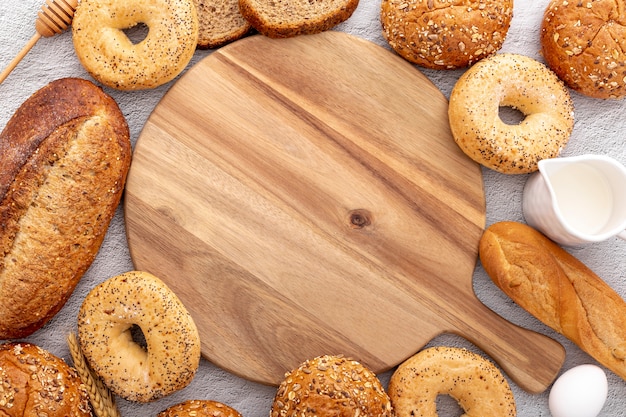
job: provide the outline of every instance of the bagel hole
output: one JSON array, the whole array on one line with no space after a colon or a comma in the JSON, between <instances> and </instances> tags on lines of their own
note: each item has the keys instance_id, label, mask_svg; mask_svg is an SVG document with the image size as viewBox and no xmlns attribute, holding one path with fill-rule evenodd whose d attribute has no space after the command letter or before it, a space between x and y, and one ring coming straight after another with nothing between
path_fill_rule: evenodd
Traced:
<instances>
[{"instance_id":1,"label":"bagel hole","mask_svg":"<svg viewBox=\"0 0 626 417\"><path fill-rule=\"evenodd\" d=\"M135 343L145 350L147 350L147 344L145 336L143 332L139 326L135 324L133 324L129 330L133 341Z\"/></svg>"},{"instance_id":2,"label":"bagel hole","mask_svg":"<svg viewBox=\"0 0 626 417\"><path fill-rule=\"evenodd\" d=\"M131 27L122 30L128 38L133 44L137 44L143 41L148 36L149 28L145 23L139 23Z\"/></svg>"},{"instance_id":3,"label":"bagel hole","mask_svg":"<svg viewBox=\"0 0 626 417\"><path fill-rule=\"evenodd\" d=\"M464 410L460 407L458 403L454 398L449 395L442 394L437 396L436 402L437 408L437 415L441 416L454 417L459 417L464 415Z\"/></svg>"},{"instance_id":4,"label":"bagel hole","mask_svg":"<svg viewBox=\"0 0 626 417\"><path fill-rule=\"evenodd\" d=\"M510 125L517 125L521 123L526 117L524 113L513 107L509 106L499 106L499 117L505 124Z\"/></svg>"}]
</instances>

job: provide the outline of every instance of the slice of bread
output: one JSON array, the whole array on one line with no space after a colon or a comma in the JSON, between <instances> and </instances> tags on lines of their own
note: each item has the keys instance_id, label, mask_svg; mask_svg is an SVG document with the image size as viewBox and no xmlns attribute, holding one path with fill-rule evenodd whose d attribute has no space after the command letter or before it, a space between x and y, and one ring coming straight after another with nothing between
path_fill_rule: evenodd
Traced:
<instances>
[{"instance_id":1,"label":"slice of bread","mask_svg":"<svg viewBox=\"0 0 626 417\"><path fill-rule=\"evenodd\" d=\"M200 49L215 49L235 40L239 39L246 35L251 29L251 25L240 13L238 0L194 0L197 11L199 23L199 34L197 47Z\"/></svg>"},{"instance_id":2,"label":"slice of bread","mask_svg":"<svg viewBox=\"0 0 626 417\"><path fill-rule=\"evenodd\" d=\"M269 37L276 38L292 37L297 35L318 33L327 30L348 19L352 14L358 5L358 0L239 0L240 12L258 32Z\"/></svg>"}]
</instances>

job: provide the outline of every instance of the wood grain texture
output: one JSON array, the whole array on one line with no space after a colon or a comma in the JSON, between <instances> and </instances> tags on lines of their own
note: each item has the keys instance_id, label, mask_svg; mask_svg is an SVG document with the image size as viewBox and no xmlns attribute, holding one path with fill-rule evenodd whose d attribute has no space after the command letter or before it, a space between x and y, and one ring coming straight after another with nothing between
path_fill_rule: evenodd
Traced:
<instances>
[{"instance_id":1,"label":"wood grain texture","mask_svg":"<svg viewBox=\"0 0 626 417\"><path fill-rule=\"evenodd\" d=\"M285 40L253 36L221 48L190 69L167 93L151 115L139 137L127 183L125 209L129 246L135 267L158 275L179 295L195 319L201 334L203 356L219 366L242 377L271 385L281 382L284 372L317 355L341 353L360 360L378 373L401 363L442 332L460 333L493 357L520 386L532 392L542 392L555 377L564 359L564 349L551 339L512 325L484 306L473 293L472 282L479 241L485 225L485 202L480 168L457 148L448 129L446 100L439 90L413 66L381 47L343 33L329 32Z\"/></svg>"}]
</instances>

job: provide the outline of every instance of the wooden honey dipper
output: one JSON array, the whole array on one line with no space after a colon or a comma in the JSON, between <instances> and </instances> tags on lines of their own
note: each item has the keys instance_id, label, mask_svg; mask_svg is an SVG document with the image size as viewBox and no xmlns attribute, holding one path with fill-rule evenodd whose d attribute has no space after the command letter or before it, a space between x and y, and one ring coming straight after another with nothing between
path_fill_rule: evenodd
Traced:
<instances>
[{"instance_id":1,"label":"wooden honey dipper","mask_svg":"<svg viewBox=\"0 0 626 417\"><path fill-rule=\"evenodd\" d=\"M36 33L18 54L9 64L7 68L0 74L0 82L1 84L22 59L30 50L41 37L50 37L66 30L72 22L75 10L78 4L78 0L46 0L46 3L43 5L38 13L38 17L35 24Z\"/></svg>"}]
</instances>

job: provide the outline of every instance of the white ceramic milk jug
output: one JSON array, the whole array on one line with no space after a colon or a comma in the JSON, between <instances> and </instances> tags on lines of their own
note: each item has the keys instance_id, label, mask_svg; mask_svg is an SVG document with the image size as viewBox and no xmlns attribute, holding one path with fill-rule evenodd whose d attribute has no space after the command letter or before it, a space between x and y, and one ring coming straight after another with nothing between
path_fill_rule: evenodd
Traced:
<instances>
[{"instance_id":1,"label":"white ceramic milk jug","mask_svg":"<svg viewBox=\"0 0 626 417\"><path fill-rule=\"evenodd\" d=\"M613 158L601 155L580 155L582 156L556 158L541 160L538 164L538 171L530 176L524 188L523 197L523 211L526 222L531 226L540 231L555 242L568 246L576 246L592 242L598 242L616 236L626 240L626 168Z\"/></svg>"}]
</instances>

